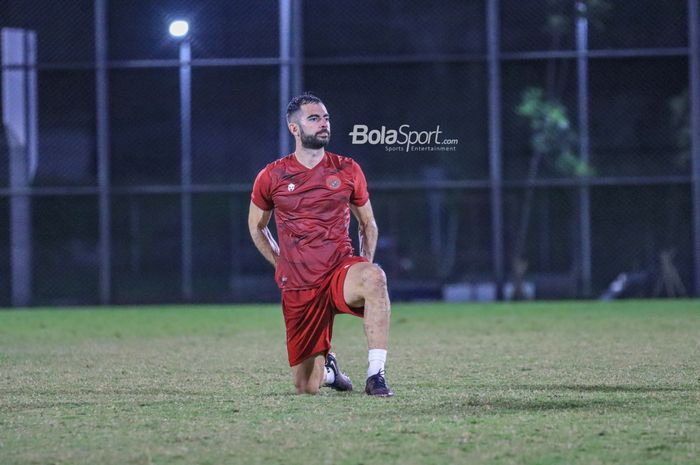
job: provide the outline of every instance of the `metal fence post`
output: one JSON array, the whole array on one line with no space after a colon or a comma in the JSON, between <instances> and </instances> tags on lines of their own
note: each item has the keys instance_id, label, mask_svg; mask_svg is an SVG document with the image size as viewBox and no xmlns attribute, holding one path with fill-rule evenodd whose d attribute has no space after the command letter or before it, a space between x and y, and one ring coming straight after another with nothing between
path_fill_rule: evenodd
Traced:
<instances>
[{"instance_id":1,"label":"metal fence post","mask_svg":"<svg viewBox=\"0 0 700 465\"><path fill-rule=\"evenodd\" d=\"M688 0L688 7L689 11L688 18L690 46L689 51L690 112L691 132L691 162L693 234L694 280L694 296L700 297L700 23L700 7L697 0Z\"/></svg>"},{"instance_id":2,"label":"metal fence post","mask_svg":"<svg viewBox=\"0 0 700 465\"><path fill-rule=\"evenodd\" d=\"M31 304L33 291L32 274L33 251L32 246L32 201L29 188L37 165L38 153L38 130L36 60L36 33L22 29L3 28L2 33L2 121L6 135L9 149L9 186L12 190L10 197L10 250L11 272L11 302L14 307L24 307Z\"/></svg>"},{"instance_id":3,"label":"metal fence post","mask_svg":"<svg viewBox=\"0 0 700 465\"><path fill-rule=\"evenodd\" d=\"M303 68L304 57L303 24L303 0L292 0L292 10L291 37L293 61L292 64L291 88L294 95L298 95L302 93L304 85Z\"/></svg>"},{"instance_id":4,"label":"metal fence post","mask_svg":"<svg viewBox=\"0 0 700 465\"><path fill-rule=\"evenodd\" d=\"M191 47L189 38L184 38L180 43L179 52L180 68L180 111L181 133L181 208L182 242L181 256L182 270L182 298L186 301L192 301L193 297L192 268L192 194L191 190L192 178L191 139Z\"/></svg>"},{"instance_id":5,"label":"metal fence post","mask_svg":"<svg viewBox=\"0 0 700 465\"><path fill-rule=\"evenodd\" d=\"M288 132L285 114L286 114L286 107L291 97L290 92L291 70L291 37L292 11L291 0L279 0L279 54L280 58L279 73L279 143L278 156L282 157L289 153L290 149L290 136Z\"/></svg>"},{"instance_id":6,"label":"metal fence post","mask_svg":"<svg viewBox=\"0 0 700 465\"><path fill-rule=\"evenodd\" d=\"M99 198L98 203L99 207L99 281L100 303L104 305L111 303L111 224L109 126L108 110L109 106L107 56L107 0L95 0L95 60L96 72L95 76L96 84L96 142Z\"/></svg>"},{"instance_id":7,"label":"metal fence post","mask_svg":"<svg viewBox=\"0 0 700 465\"><path fill-rule=\"evenodd\" d=\"M286 156L291 150L291 142L285 115L287 104L293 95L298 95L302 92L303 82L303 41L302 18L302 3L298 0L279 0L279 48L280 63L279 70L279 83L280 87L279 104L279 156Z\"/></svg>"},{"instance_id":8,"label":"metal fence post","mask_svg":"<svg viewBox=\"0 0 700 465\"><path fill-rule=\"evenodd\" d=\"M587 164L590 160L589 113L588 70L588 20L586 14L586 4L579 0L576 5L579 14L576 24L577 60L577 87L578 109L579 139L579 155L582 162ZM579 255L581 292L583 297L591 297L591 282L592 278L591 261L592 248L591 244L590 189L586 179L584 183L579 189Z\"/></svg>"},{"instance_id":9,"label":"metal fence post","mask_svg":"<svg viewBox=\"0 0 700 465\"><path fill-rule=\"evenodd\" d=\"M502 176L501 119L501 96L500 39L499 5L498 0L488 0L487 7L488 76L489 124L489 148L491 217L494 274L497 288L497 299L501 299L505 280L503 222Z\"/></svg>"}]
</instances>

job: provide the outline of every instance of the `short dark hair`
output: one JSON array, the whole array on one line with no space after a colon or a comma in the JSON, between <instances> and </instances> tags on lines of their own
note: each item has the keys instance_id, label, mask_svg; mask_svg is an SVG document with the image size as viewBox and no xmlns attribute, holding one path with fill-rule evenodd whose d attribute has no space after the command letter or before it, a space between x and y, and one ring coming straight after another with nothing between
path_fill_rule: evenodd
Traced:
<instances>
[{"instance_id":1,"label":"short dark hair","mask_svg":"<svg viewBox=\"0 0 700 465\"><path fill-rule=\"evenodd\" d=\"M288 123L290 122L293 115L300 110L301 106L306 104L315 103L321 104L323 103L321 99L315 95L309 92L307 92L292 98L287 107L286 114L286 118Z\"/></svg>"}]
</instances>

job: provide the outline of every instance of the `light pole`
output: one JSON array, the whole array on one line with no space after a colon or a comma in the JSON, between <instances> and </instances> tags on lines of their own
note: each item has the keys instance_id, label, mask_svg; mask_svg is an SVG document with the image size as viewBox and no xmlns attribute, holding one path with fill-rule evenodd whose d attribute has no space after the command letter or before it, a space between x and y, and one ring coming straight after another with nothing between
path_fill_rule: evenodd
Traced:
<instances>
[{"instance_id":1,"label":"light pole","mask_svg":"<svg viewBox=\"0 0 700 465\"><path fill-rule=\"evenodd\" d=\"M181 288L183 300L189 301L193 300L192 268L192 207L191 184L192 180L191 169L192 164L191 145L191 49L189 35L189 23L184 20L175 20L170 23L169 30L170 35L179 40L180 108L181 150L181 215L182 235L181 258Z\"/></svg>"}]
</instances>

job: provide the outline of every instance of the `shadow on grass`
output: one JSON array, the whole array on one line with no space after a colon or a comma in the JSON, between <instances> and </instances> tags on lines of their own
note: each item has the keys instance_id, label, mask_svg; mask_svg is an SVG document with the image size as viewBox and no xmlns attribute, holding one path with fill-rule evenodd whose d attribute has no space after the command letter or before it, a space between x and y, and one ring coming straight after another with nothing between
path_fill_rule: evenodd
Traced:
<instances>
[{"instance_id":1,"label":"shadow on grass","mask_svg":"<svg viewBox=\"0 0 700 465\"><path fill-rule=\"evenodd\" d=\"M10 389L0 390L0 396L10 395L22 398L31 396L32 400L16 402L6 405L0 404L0 413L7 413L23 411L60 408L77 409L89 407L103 407L118 406L132 408L140 408L158 406L170 404L195 403L199 404L203 403L218 404L237 403L238 399L215 397L212 392L182 389L162 389L150 388L128 389L117 388L115 389L86 389L39 391L28 391L24 389Z\"/></svg>"},{"instance_id":2,"label":"shadow on grass","mask_svg":"<svg viewBox=\"0 0 700 465\"><path fill-rule=\"evenodd\" d=\"M79 401L67 400L45 401L20 402L7 406L0 406L0 413L8 413L35 410L58 409L76 409L100 407L111 408L118 407L129 410L153 407L159 407L174 404L193 404L192 399L188 398L144 399L134 398L132 399L111 399L107 400L99 399L83 400ZM214 405L237 403L237 401L231 400L211 400L207 403ZM197 405L201 405L200 401Z\"/></svg>"},{"instance_id":3,"label":"shadow on grass","mask_svg":"<svg viewBox=\"0 0 700 465\"><path fill-rule=\"evenodd\" d=\"M452 413L458 411L468 411L472 413L486 413L531 412L554 411L583 410L598 410L627 409L631 407L631 401L605 400L541 399L495 398L485 399L472 399L462 403L448 403L431 407L431 412Z\"/></svg>"},{"instance_id":4,"label":"shadow on grass","mask_svg":"<svg viewBox=\"0 0 700 465\"><path fill-rule=\"evenodd\" d=\"M9 389L0 389L0 395L12 395L19 396L23 395L42 396L83 396L87 395L104 396L137 396L141 395L164 396L212 396L211 392L202 390L186 389L140 387L138 388L106 388L102 389L86 388L63 389L40 390L36 389L30 390L25 388Z\"/></svg>"},{"instance_id":5,"label":"shadow on grass","mask_svg":"<svg viewBox=\"0 0 700 465\"><path fill-rule=\"evenodd\" d=\"M578 384L557 384L533 385L518 385L512 386L512 389L533 391L563 391L586 392L614 393L618 392L623 393L642 393L665 392L691 392L700 390L700 386L674 386L652 385L616 385L596 384L592 385Z\"/></svg>"},{"instance_id":6,"label":"shadow on grass","mask_svg":"<svg viewBox=\"0 0 700 465\"><path fill-rule=\"evenodd\" d=\"M415 413L430 415L452 415L458 413L484 415L510 413L560 411L628 411L637 407L646 408L648 401L642 394L661 392L693 393L700 391L700 386L639 385L575 384L549 384L543 385L528 384L507 386L511 391L528 391L510 396L493 392L493 386L483 386L482 396L477 386L474 391L474 395L467 399L456 399L452 401L442 398L441 401L428 406L423 405L417 406ZM578 397L575 393L610 394L604 398L584 398L571 398ZM633 394L625 397L614 396L616 393Z\"/></svg>"}]
</instances>

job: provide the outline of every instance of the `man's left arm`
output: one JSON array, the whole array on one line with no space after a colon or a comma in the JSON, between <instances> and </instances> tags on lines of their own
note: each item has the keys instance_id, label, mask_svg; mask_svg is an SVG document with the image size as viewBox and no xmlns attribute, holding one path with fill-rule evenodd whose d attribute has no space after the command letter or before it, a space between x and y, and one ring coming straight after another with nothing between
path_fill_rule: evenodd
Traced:
<instances>
[{"instance_id":1,"label":"man's left arm","mask_svg":"<svg viewBox=\"0 0 700 465\"><path fill-rule=\"evenodd\" d=\"M351 211L358 221L360 249L360 255L372 262L374 257L378 238L378 228L374 216L370 201L368 200L363 206L350 205Z\"/></svg>"}]
</instances>

